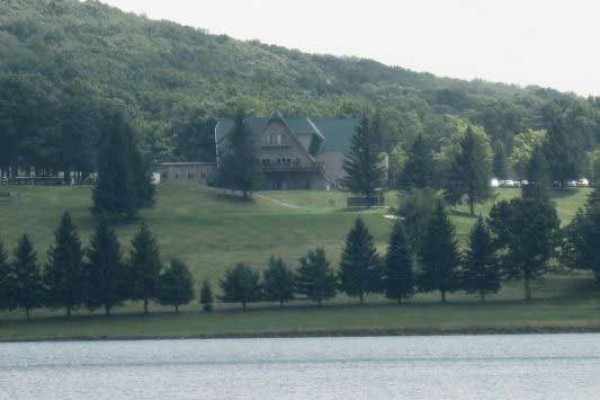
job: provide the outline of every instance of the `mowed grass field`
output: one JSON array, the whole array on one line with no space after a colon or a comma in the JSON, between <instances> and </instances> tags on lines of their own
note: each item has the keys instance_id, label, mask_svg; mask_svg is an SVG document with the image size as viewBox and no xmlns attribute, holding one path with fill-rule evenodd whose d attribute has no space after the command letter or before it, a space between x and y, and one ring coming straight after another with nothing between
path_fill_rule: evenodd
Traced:
<instances>
[{"instance_id":1,"label":"mowed grass field","mask_svg":"<svg viewBox=\"0 0 600 400\"><path fill-rule=\"evenodd\" d=\"M60 310L35 310L33 322L24 322L21 313L0 314L0 339L69 338L80 337L178 337L228 335L351 333L389 333L439 331L550 329L600 329L600 309L591 275L584 272L563 271L553 273L537 283L534 289L535 302L528 304L521 302L522 288L520 281L507 284L500 293L489 297L489 304L478 305L476 296L459 293L449 295L450 305L438 305L436 294L418 294L407 307L400 308L380 296L372 296L365 307L357 306L355 300L340 295L321 311L306 302L297 302L282 311L270 304L254 304L250 312L240 313L235 305L216 304L219 312L209 315L199 312L199 304L185 306L181 315L172 315L169 309L154 304L151 316L139 316L140 304L127 304L117 309L115 316L108 318L81 310L78 317L68 321L62 318ZM141 213L139 221L116 229L126 255L132 237L143 219L157 236L165 262L176 256L188 264L197 282L208 277L215 287L226 269L244 260L262 270L271 255L281 256L292 266L296 266L300 257L316 246L324 246L333 266L337 264L346 234L359 214L364 219L383 254L393 221L385 218L386 209L348 210L345 206L345 194L337 192L262 192L256 195L253 202L246 202L228 192L199 186L167 185L157 187L157 206ZM65 209L71 213L85 245L93 231L93 219L89 213L91 189L82 187L22 187L10 189L18 195L0 199L0 237L11 251L20 235L27 232L35 241L39 260L44 262L61 214ZM585 201L589 189L580 189L552 193L563 223L568 223ZM467 207L457 207L451 212L460 239L463 244L475 219L467 215ZM477 211L487 215L493 202L519 195L518 189L497 190L494 200L479 207ZM398 194L388 193L388 205L398 204Z\"/></svg>"}]
</instances>

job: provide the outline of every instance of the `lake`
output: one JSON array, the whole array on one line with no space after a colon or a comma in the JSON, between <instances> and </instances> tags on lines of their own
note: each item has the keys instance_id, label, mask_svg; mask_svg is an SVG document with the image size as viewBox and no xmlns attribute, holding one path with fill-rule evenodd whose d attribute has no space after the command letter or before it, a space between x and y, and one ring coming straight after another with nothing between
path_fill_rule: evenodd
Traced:
<instances>
[{"instance_id":1,"label":"lake","mask_svg":"<svg viewBox=\"0 0 600 400\"><path fill-rule=\"evenodd\" d=\"M130 399L402 399L510 399L571 400L600 398L600 334L565 334L561 335L521 335L271 339L175 340L152 341L0 343L0 399L76 399L109 400Z\"/></svg>"}]
</instances>

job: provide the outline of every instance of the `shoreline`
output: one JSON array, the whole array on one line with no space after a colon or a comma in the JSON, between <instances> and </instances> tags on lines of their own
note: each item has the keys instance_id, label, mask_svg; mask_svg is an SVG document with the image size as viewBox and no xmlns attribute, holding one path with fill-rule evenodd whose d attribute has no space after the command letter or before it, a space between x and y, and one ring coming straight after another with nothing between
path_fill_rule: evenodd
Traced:
<instances>
[{"instance_id":1,"label":"shoreline","mask_svg":"<svg viewBox=\"0 0 600 400\"><path fill-rule=\"evenodd\" d=\"M526 326L505 328L501 327L441 328L402 328L321 330L293 331L238 332L192 335L167 335L161 336L141 335L107 336L103 335L95 336L56 336L29 338L22 339L18 338L0 338L0 344L13 343L91 342L96 341L108 342L113 341L153 341L186 340L240 339L318 338L365 337L399 337L422 336L471 336L494 335L524 335L557 334L587 334L600 333L600 325L589 327L562 327L558 326L536 327Z\"/></svg>"}]
</instances>

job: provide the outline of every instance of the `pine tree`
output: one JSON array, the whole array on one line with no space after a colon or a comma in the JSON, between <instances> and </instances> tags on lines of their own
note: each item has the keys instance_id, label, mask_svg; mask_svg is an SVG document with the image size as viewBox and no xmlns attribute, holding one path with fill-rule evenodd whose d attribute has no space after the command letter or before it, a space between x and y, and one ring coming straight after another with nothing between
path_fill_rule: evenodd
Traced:
<instances>
[{"instance_id":1,"label":"pine tree","mask_svg":"<svg viewBox=\"0 0 600 400\"><path fill-rule=\"evenodd\" d=\"M73 224L69 213L65 212L61 219L59 227L55 232L55 245L49 249L49 259L47 267L44 274L44 279L47 290L47 302L49 306L58 307L65 307L67 316L70 316L72 308L80 305L83 300L83 251L76 228Z\"/></svg>"},{"instance_id":2,"label":"pine tree","mask_svg":"<svg viewBox=\"0 0 600 400\"><path fill-rule=\"evenodd\" d=\"M281 307L287 301L294 300L295 278L294 272L286 266L285 262L279 257L271 257L269 263L268 267L264 272L264 290L266 295L266 299L270 301L275 301L279 302Z\"/></svg>"},{"instance_id":3,"label":"pine tree","mask_svg":"<svg viewBox=\"0 0 600 400\"><path fill-rule=\"evenodd\" d=\"M30 310L42 305L43 297L43 287L41 274L33 244L27 235L23 235L19 241L15 250L13 264L14 282L15 286L10 290L14 296L13 300L16 307L25 308L27 320L29 318Z\"/></svg>"},{"instance_id":4,"label":"pine tree","mask_svg":"<svg viewBox=\"0 0 600 400\"><path fill-rule=\"evenodd\" d=\"M132 282L132 299L143 300L144 304L144 313L148 314L148 304L151 299L156 298L158 286L158 280L162 266L160 259L159 249L155 238L144 222L132 241L130 260L130 270Z\"/></svg>"},{"instance_id":5,"label":"pine tree","mask_svg":"<svg viewBox=\"0 0 600 400\"><path fill-rule=\"evenodd\" d=\"M483 218L480 215L470 234L469 247L466 254L465 259L463 275L463 285L466 290L471 293L479 293L482 303L485 299L486 293L497 293L500 288L501 282L501 274L499 261L497 256L496 247L494 243L489 229Z\"/></svg>"},{"instance_id":6,"label":"pine tree","mask_svg":"<svg viewBox=\"0 0 600 400\"><path fill-rule=\"evenodd\" d=\"M366 115L364 115L351 140L350 147L343 162L343 168L347 175L343 181L343 185L347 187L351 192L362 195L369 199L374 197L376 188L382 187L384 175L384 169L382 166L382 158L380 154L380 147L377 141L377 133L373 121Z\"/></svg>"},{"instance_id":7,"label":"pine tree","mask_svg":"<svg viewBox=\"0 0 600 400\"><path fill-rule=\"evenodd\" d=\"M220 283L223 293L223 301L233 303L241 303L244 311L247 309L247 303L259 301L261 297L260 275L255 269L241 262L231 270L227 271L225 277Z\"/></svg>"},{"instance_id":8,"label":"pine tree","mask_svg":"<svg viewBox=\"0 0 600 400\"><path fill-rule=\"evenodd\" d=\"M221 185L232 190L237 190L242 192L244 199L248 199L252 193L261 187L264 179L262 165L258 157L258 152L255 133L250 128L243 112L238 112L235 119L234 127L227 138L228 142L220 156L219 165L219 180Z\"/></svg>"},{"instance_id":9,"label":"pine tree","mask_svg":"<svg viewBox=\"0 0 600 400\"><path fill-rule=\"evenodd\" d=\"M470 125L459 141L459 149L453 156L449 172L449 178L445 190L445 198L454 204L461 203L465 196L470 209L471 216L475 216L475 203L481 203L490 197L491 191L489 183L491 176L491 169L489 153L489 146L485 133L476 133Z\"/></svg>"},{"instance_id":10,"label":"pine tree","mask_svg":"<svg viewBox=\"0 0 600 400\"><path fill-rule=\"evenodd\" d=\"M439 291L441 295L442 304L446 302L446 293L455 289L457 284L457 270L460 261L455 234L455 229L450 220L442 203L439 202L433 215L424 241L424 245L420 254L423 271L420 277L420 286L423 291Z\"/></svg>"},{"instance_id":11,"label":"pine tree","mask_svg":"<svg viewBox=\"0 0 600 400\"><path fill-rule=\"evenodd\" d=\"M494 144L493 151L493 174L495 178L500 179L506 179L508 175L508 162L504 145L500 140L496 140Z\"/></svg>"},{"instance_id":12,"label":"pine tree","mask_svg":"<svg viewBox=\"0 0 600 400\"><path fill-rule=\"evenodd\" d=\"M193 284L193 280L188 268L184 263L177 259L172 259L168 268L160 274L157 284L157 297L160 304L165 305L171 305L175 307L175 312L178 313L180 305L187 304L194 298Z\"/></svg>"},{"instance_id":13,"label":"pine tree","mask_svg":"<svg viewBox=\"0 0 600 400\"><path fill-rule=\"evenodd\" d=\"M111 110L105 113L103 130L99 146L97 163L98 173L98 180L93 191L93 213L97 216L115 219L131 219L136 213L139 208L152 205L154 201L154 189L151 183L151 176L143 161L135 142L133 129L122 112Z\"/></svg>"},{"instance_id":14,"label":"pine tree","mask_svg":"<svg viewBox=\"0 0 600 400\"><path fill-rule=\"evenodd\" d=\"M107 225L105 221L101 220L96 228L95 233L91 239L90 246L88 250L88 263L85 268L84 274L85 278L86 298L86 304L89 309L94 310L103 306L105 310L105 314L109 315L113 307L125 300L127 296L128 274L126 266L122 261L122 255L119 242L114 232Z\"/></svg>"},{"instance_id":15,"label":"pine tree","mask_svg":"<svg viewBox=\"0 0 600 400\"><path fill-rule=\"evenodd\" d=\"M385 293L387 298L393 299L397 299L400 305L403 299L408 299L413 295L415 287L413 268L414 266L414 255L408 242L408 239L405 233L402 222L396 222L393 228L385 260Z\"/></svg>"},{"instance_id":16,"label":"pine tree","mask_svg":"<svg viewBox=\"0 0 600 400\"><path fill-rule=\"evenodd\" d=\"M354 226L350 231L347 237L340 261L339 278L341 290L351 297L358 296L360 300L360 304L364 304L364 294L381 292L382 288L382 277L383 273L380 259L376 250L373 239L366 226L361 218L357 218Z\"/></svg>"},{"instance_id":17,"label":"pine tree","mask_svg":"<svg viewBox=\"0 0 600 400\"><path fill-rule=\"evenodd\" d=\"M547 160L552 161L549 164L550 177L553 182L559 182L564 183L568 180L577 178L581 171L585 157L585 154L579 143L576 135L570 135L564 125L559 121L555 121L552 127L548 131L544 145L544 152Z\"/></svg>"},{"instance_id":18,"label":"pine tree","mask_svg":"<svg viewBox=\"0 0 600 400\"><path fill-rule=\"evenodd\" d=\"M212 312L213 310L214 297L210 283L206 278L202 284L199 298L205 312Z\"/></svg>"},{"instance_id":19,"label":"pine tree","mask_svg":"<svg viewBox=\"0 0 600 400\"><path fill-rule=\"evenodd\" d=\"M419 134L408 151L408 159L405 164L401 174L401 187L408 188L418 188L435 187L435 175L436 171L432 148L422 134Z\"/></svg>"},{"instance_id":20,"label":"pine tree","mask_svg":"<svg viewBox=\"0 0 600 400\"><path fill-rule=\"evenodd\" d=\"M2 241L0 241L0 310L11 310L14 308L12 298L12 281L13 269L8 259L8 256Z\"/></svg>"},{"instance_id":21,"label":"pine tree","mask_svg":"<svg viewBox=\"0 0 600 400\"><path fill-rule=\"evenodd\" d=\"M320 307L324 300L335 297L336 291L336 280L333 272L327 259L323 248L317 248L308 252L307 256L301 258L297 278L297 293L305 295L308 299L317 302Z\"/></svg>"},{"instance_id":22,"label":"pine tree","mask_svg":"<svg viewBox=\"0 0 600 400\"><path fill-rule=\"evenodd\" d=\"M555 252L559 237L560 220L553 204L543 196L534 195L500 202L494 205L490 213L490 226L497 237L503 251L502 262L504 273L510 278L522 278L525 286L525 300L531 300L531 281L542 275L546 271L548 262Z\"/></svg>"}]
</instances>

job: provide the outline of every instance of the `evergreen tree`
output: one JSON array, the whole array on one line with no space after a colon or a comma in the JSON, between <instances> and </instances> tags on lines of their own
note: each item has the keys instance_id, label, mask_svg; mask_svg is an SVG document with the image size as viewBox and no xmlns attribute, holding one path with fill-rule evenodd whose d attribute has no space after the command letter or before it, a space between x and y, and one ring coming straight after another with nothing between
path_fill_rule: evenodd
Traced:
<instances>
[{"instance_id":1,"label":"evergreen tree","mask_svg":"<svg viewBox=\"0 0 600 400\"><path fill-rule=\"evenodd\" d=\"M126 266L122 261L122 255L119 242L114 232L107 225L105 221L101 220L97 226L94 234L90 242L90 246L88 250L88 263L85 268L84 274L85 276L86 304L89 309L94 310L103 306L105 310L105 314L109 315L113 307L125 300L127 296L128 274Z\"/></svg>"},{"instance_id":2,"label":"evergreen tree","mask_svg":"<svg viewBox=\"0 0 600 400\"><path fill-rule=\"evenodd\" d=\"M205 279L202 284L200 292L200 303L202 304L204 312L212 312L213 310L214 297L211 286L209 281Z\"/></svg>"},{"instance_id":3,"label":"evergreen tree","mask_svg":"<svg viewBox=\"0 0 600 400\"><path fill-rule=\"evenodd\" d=\"M476 133L471 126L468 126L464 135L460 138L458 151L452 157L449 173L449 178L446 184L445 193L446 198L453 204L461 203L465 195L470 209L471 216L475 215L475 204L483 202L490 197L491 193L490 185L491 171L489 152L489 144L484 132L480 132Z\"/></svg>"},{"instance_id":4,"label":"evergreen tree","mask_svg":"<svg viewBox=\"0 0 600 400\"><path fill-rule=\"evenodd\" d=\"M367 115L363 115L359 125L351 140L350 147L343 162L343 168L347 175L342 184L347 187L351 192L362 195L370 199L374 197L376 188L382 187L384 175L384 169L382 165L382 158L380 154L380 148L377 138L377 134L374 123Z\"/></svg>"},{"instance_id":5,"label":"evergreen tree","mask_svg":"<svg viewBox=\"0 0 600 400\"><path fill-rule=\"evenodd\" d=\"M143 300L144 304L144 313L148 314L148 306L149 300L156 298L158 286L158 280L162 266L160 259L159 249L155 238L144 222L132 241L130 261L130 270L132 282L131 294L133 299Z\"/></svg>"},{"instance_id":6,"label":"evergreen tree","mask_svg":"<svg viewBox=\"0 0 600 400\"><path fill-rule=\"evenodd\" d=\"M529 185L535 186L543 193L547 193L547 191L550 186L550 179L548 162L541 146L537 146L533 151L527 167L527 178L529 182Z\"/></svg>"},{"instance_id":7,"label":"evergreen tree","mask_svg":"<svg viewBox=\"0 0 600 400\"><path fill-rule=\"evenodd\" d=\"M14 306L25 309L27 318L29 320L30 310L42 305L43 297L43 287L41 274L33 244L27 235L23 235L19 241L15 250L13 262L13 270L14 276L13 287L9 290L13 293Z\"/></svg>"},{"instance_id":8,"label":"evergreen tree","mask_svg":"<svg viewBox=\"0 0 600 400\"><path fill-rule=\"evenodd\" d=\"M175 307L175 312L178 313L180 305L189 303L194 298L193 285L193 280L188 268L184 263L177 259L172 259L168 268L160 274L158 281L157 297L160 304L165 305L171 305Z\"/></svg>"},{"instance_id":9,"label":"evergreen tree","mask_svg":"<svg viewBox=\"0 0 600 400\"><path fill-rule=\"evenodd\" d=\"M414 256L410 246L402 223L398 221L393 228L385 260L385 293L387 298L393 299L397 299L400 305L403 299L408 299L413 295L415 287L413 268L414 266Z\"/></svg>"},{"instance_id":10,"label":"evergreen tree","mask_svg":"<svg viewBox=\"0 0 600 400\"><path fill-rule=\"evenodd\" d=\"M435 163L431 146L421 133L419 134L408 150L408 157L401 174L401 179L400 186L406 188L418 188L435 187L436 180L435 177L436 174Z\"/></svg>"},{"instance_id":11,"label":"evergreen tree","mask_svg":"<svg viewBox=\"0 0 600 400\"><path fill-rule=\"evenodd\" d=\"M47 267L44 274L44 279L47 290L47 305L55 307L65 307L67 316L70 316L72 308L80 305L83 300L83 251L76 228L73 224L69 213L65 212L62 217L58 228L55 232L55 245L49 249L49 259Z\"/></svg>"},{"instance_id":12,"label":"evergreen tree","mask_svg":"<svg viewBox=\"0 0 600 400\"><path fill-rule=\"evenodd\" d=\"M293 271L287 267L285 263L281 258L271 257L269 263L268 267L264 272L264 289L267 300L279 302L281 307L286 301L294 300L295 276Z\"/></svg>"},{"instance_id":13,"label":"evergreen tree","mask_svg":"<svg viewBox=\"0 0 600 400\"><path fill-rule=\"evenodd\" d=\"M503 250L502 263L504 271L509 278L522 278L524 281L526 301L531 299L531 281L546 272L548 261L554 254L558 240L560 221L555 208L551 202L542 196L534 195L500 202L494 205L490 213L490 226L498 238L498 242Z\"/></svg>"},{"instance_id":14,"label":"evergreen tree","mask_svg":"<svg viewBox=\"0 0 600 400\"><path fill-rule=\"evenodd\" d=\"M579 210L576 216L566 230L566 240L563 247L562 259L565 263L573 268L587 269L591 270L594 274L596 282L600 282L600 187L596 187L590 195L584 208Z\"/></svg>"},{"instance_id":15,"label":"evergreen tree","mask_svg":"<svg viewBox=\"0 0 600 400\"><path fill-rule=\"evenodd\" d=\"M414 254L420 254L423 247L423 243L429 227L430 221L439 201L439 196L436 190L431 188L424 188L422 189L413 189L408 193L403 194L401 197L398 213L403 222L410 246L413 250Z\"/></svg>"},{"instance_id":16,"label":"evergreen tree","mask_svg":"<svg viewBox=\"0 0 600 400\"><path fill-rule=\"evenodd\" d=\"M0 310L11 310L14 308L13 303L12 289L14 285L13 284L13 269L8 259L8 256L2 241L0 241Z\"/></svg>"},{"instance_id":17,"label":"evergreen tree","mask_svg":"<svg viewBox=\"0 0 600 400\"><path fill-rule=\"evenodd\" d=\"M423 291L432 291L436 290L440 292L442 304L446 302L446 293L455 289L457 285L457 270L460 261L455 234L455 229L450 220L442 203L439 202L432 216L420 255L423 271L420 277L420 286Z\"/></svg>"},{"instance_id":18,"label":"evergreen tree","mask_svg":"<svg viewBox=\"0 0 600 400\"><path fill-rule=\"evenodd\" d=\"M489 229L483 218L480 215L470 234L469 247L466 254L465 259L463 275L463 285L466 290L471 293L479 293L482 303L485 299L486 293L496 293L500 289L501 279L501 274L499 261L497 256L496 247L494 243Z\"/></svg>"},{"instance_id":19,"label":"evergreen tree","mask_svg":"<svg viewBox=\"0 0 600 400\"><path fill-rule=\"evenodd\" d=\"M232 190L237 190L242 192L244 198L248 199L252 193L261 187L264 179L262 165L258 157L258 150L256 140L256 135L251 129L247 122L243 112L238 112L235 118L234 126L227 138L228 142L224 149L224 153L220 155L219 166L219 180L221 185Z\"/></svg>"},{"instance_id":20,"label":"evergreen tree","mask_svg":"<svg viewBox=\"0 0 600 400\"><path fill-rule=\"evenodd\" d=\"M366 226L361 218L357 218L354 226L350 231L347 237L340 261L339 278L341 290L351 297L358 296L361 304L364 304L364 294L380 292L382 289L382 277L383 273L380 259L376 250L373 239Z\"/></svg>"},{"instance_id":21,"label":"evergreen tree","mask_svg":"<svg viewBox=\"0 0 600 400\"><path fill-rule=\"evenodd\" d=\"M576 135L569 135L568 131L563 123L559 121L555 121L551 129L549 129L544 145L544 151L547 160L551 160L549 167L550 177L553 182L557 182L564 183L569 180L579 177L585 158L585 154L579 143Z\"/></svg>"},{"instance_id":22,"label":"evergreen tree","mask_svg":"<svg viewBox=\"0 0 600 400\"><path fill-rule=\"evenodd\" d=\"M506 154L505 148L502 142L497 139L494 144L493 151L493 175L498 179L507 179L508 175L508 160Z\"/></svg>"},{"instance_id":23,"label":"evergreen tree","mask_svg":"<svg viewBox=\"0 0 600 400\"><path fill-rule=\"evenodd\" d=\"M220 283L223 293L222 301L233 303L241 303L244 311L247 309L247 303L259 301L261 298L260 274L254 269L242 262L231 270L227 271L225 277Z\"/></svg>"},{"instance_id":24,"label":"evergreen tree","mask_svg":"<svg viewBox=\"0 0 600 400\"><path fill-rule=\"evenodd\" d=\"M118 219L131 219L136 213L139 208L152 205L154 201L154 189L151 183L151 177L136 146L133 129L122 112L112 110L105 113L105 125L102 132L99 147L97 164L98 172L98 181L93 191L93 210L94 215Z\"/></svg>"},{"instance_id":25,"label":"evergreen tree","mask_svg":"<svg viewBox=\"0 0 600 400\"><path fill-rule=\"evenodd\" d=\"M305 295L308 299L317 302L320 307L324 300L335 297L336 291L336 280L333 272L327 259L323 248L317 248L308 252L307 256L301 258L297 278L297 293Z\"/></svg>"}]
</instances>

